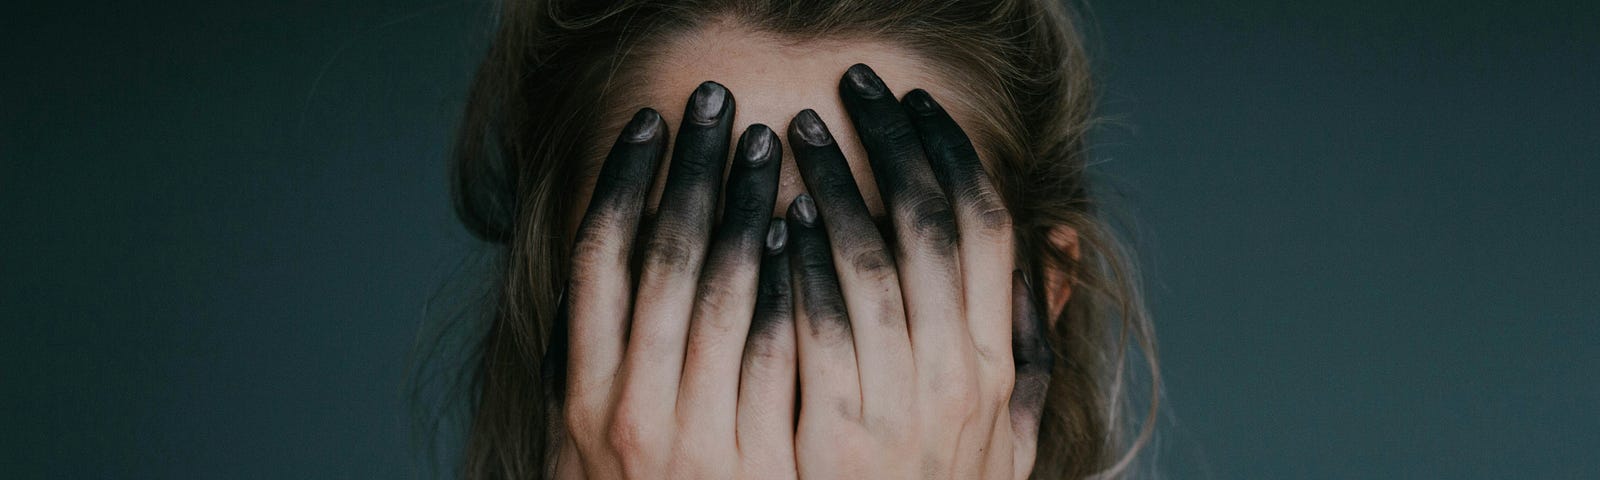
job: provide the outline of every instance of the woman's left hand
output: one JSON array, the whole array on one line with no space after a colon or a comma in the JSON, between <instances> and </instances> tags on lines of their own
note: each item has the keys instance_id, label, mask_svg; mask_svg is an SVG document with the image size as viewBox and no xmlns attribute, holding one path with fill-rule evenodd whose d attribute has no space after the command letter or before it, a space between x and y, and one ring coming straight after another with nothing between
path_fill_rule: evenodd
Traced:
<instances>
[{"instance_id":1,"label":"woman's left hand","mask_svg":"<svg viewBox=\"0 0 1600 480\"><path fill-rule=\"evenodd\" d=\"M868 155L893 232L880 232L869 213L839 146L815 112L804 110L791 122L788 137L811 196L797 197L788 212L801 397L795 448L801 478L1026 478L1033 465L1039 418L1053 356L1043 338L1043 318L1026 281L1015 267L1012 220L965 133L925 91L912 91L900 102L869 67L856 65L841 79L841 96Z\"/></svg>"}]
</instances>

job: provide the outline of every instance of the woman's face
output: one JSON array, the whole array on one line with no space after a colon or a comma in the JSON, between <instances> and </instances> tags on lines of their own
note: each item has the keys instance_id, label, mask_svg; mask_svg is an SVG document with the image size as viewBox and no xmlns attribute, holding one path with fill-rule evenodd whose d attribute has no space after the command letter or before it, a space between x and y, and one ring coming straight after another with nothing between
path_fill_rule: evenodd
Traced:
<instances>
[{"instance_id":1,"label":"woman's face","mask_svg":"<svg viewBox=\"0 0 1600 480\"><path fill-rule=\"evenodd\" d=\"M724 84L737 100L733 134L736 139L750 124L765 124L782 137L794 115L807 108L814 109L831 130L848 159L860 191L873 215L881 217L884 209L864 151L839 99L838 87L841 75L852 63L870 64L898 96L916 87L928 90L935 98L958 99L958 94L927 62L902 49L881 42L836 40L786 44L780 39L725 24L716 24L676 39L662 49L662 54L640 68L641 85L613 87L613 92L629 97L616 109L619 113L606 121L605 131L597 137L602 144L590 147L599 154L588 160L588 172L597 172L604 153L633 111L645 106L655 108L671 126L678 126L688 97L701 82L709 80ZM791 199L805 190L791 150L784 144L780 189L773 215L781 218ZM944 102L954 118L965 125L971 116L960 101ZM671 155L663 163L650 204L654 209ZM569 223L575 226L586 206L580 203ZM582 197L585 205L594 179L589 176ZM982 152L982 141L974 135L975 146Z\"/></svg>"},{"instance_id":2,"label":"woman's face","mask_svg":"<svg viewBox=\"0 0 1600 480\"><path fill-rule=\"evenodd\" d=\"M736 109L732 133L735 139L750 125L761 122L784 137L791 119L803 109L814 109L828 126L850 164L855 181L871 213L882 222L883 206L866 154L839 98L839 82L844 71L857 62L870 65L897 96L916 88L928 90L966 130L984 162L992 161L967 94L937 69L937 65L902 48L880 41L839 39L790 43L772 36L724 23L710 26L675 39L660 49L661 54L640 67L641 84L613 87L613 92L623 96L592 147L593 157L586 159L587 172L577 208L570 213L568 239L572 239L587 205L603 156L634 111L647 106L656 109L671 127L679 125L688 98L702 81L712 80L725 85L735 98ZM791 150L785 143L774 218L781 218L794 197L806 191ZM1070 281L1062 272L1050 270L1044 279L1048 318L1056 322L1070 295ZM1077 236L1070 227L1052 228L1051 240L1056 246L1077 256ZM661 163L647 211L654 212L670 161L670 147L668 157Z\"/></svg>"}]
</instances>

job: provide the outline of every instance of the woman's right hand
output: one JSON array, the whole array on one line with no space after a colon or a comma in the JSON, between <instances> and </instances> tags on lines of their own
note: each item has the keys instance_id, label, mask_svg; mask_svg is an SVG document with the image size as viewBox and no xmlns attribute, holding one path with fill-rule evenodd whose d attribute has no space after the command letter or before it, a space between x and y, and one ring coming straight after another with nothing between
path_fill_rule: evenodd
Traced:
<instances>
[{"instance_id":1,"label":"woman's right hand","mask_svg":"<svg viewBox=\"0 0 1600 480\"><path fill-rule=\"evenodd\" d=\"M705 82L691 96L681 123L655 221L641 223L645 204L667 144L668 127L657 111L641 109L622 131L603 166L576 237L568 295L568 354L562 418L566 434L556 464L557 478L795 478L794 437L796 360L783 220L771 220L783 150L777 136L767 127L754 124L741 135L728 179L720 225L713 226L731 134L734 106L732 95L718 83ZM639 260L637 284L629 263Z\"/></svg>"}]
</instances>

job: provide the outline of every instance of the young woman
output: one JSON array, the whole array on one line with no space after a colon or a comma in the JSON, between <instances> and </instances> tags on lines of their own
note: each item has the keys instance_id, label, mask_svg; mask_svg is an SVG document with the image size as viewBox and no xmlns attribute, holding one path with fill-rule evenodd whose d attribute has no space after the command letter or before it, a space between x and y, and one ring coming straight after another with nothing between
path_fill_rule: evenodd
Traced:
<instances>
[{"instance_id":1,"label":"young woman","mask_svg":"<svg viewBox=\"0 0 1600 480\"><path fill-rule=\"evenodd\" d=\"M1084 168L1092 98L1087 61L1069 13L1053 0L665 1L522 0L505 2L498 34L473 86L454 166L458 213L474 234L507 247L491 324L482 339L462 474L466 478L1101 478L1125 476L1151 425L1125 416L1128 345L1141 346L1153 371L1154 349L1132 269L1097 211Z\"/></svg>"}]
</instances>

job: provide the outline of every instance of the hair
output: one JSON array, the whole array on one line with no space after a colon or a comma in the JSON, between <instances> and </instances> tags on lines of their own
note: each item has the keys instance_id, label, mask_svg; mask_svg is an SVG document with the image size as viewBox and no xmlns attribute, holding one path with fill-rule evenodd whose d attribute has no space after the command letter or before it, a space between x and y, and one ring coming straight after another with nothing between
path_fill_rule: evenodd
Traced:
<instances>
[{"instance_id":1,"label":"hair","mask_svg":"<svg viewBox=\"0 0 1600 480\"><path fill-rule=\"evenodd\" d=\"M479 68L467 102L452 165L455 208L461 221L476 237L500 245L488 289L479 306L486 324L472 327L469 359L462 372L467 436L458 466L463 479L541 478L550 472L561 432L559 358L547 359L560 290L567 273L568 227L578 202L569 186L582 184L580 161L599 143L598 132L618 106L609 86L624 83L658 52L649 48L718 20L794 42L860 37L899 46L950 70L949 78L971 98L962 105L976 114L972 129L1017 227L1018 261L1034 279L1053 271L1071 281L1072 295L1047 334L1056 354L1041 426L1033 478L1121 478L1130 475L1139 450L1150 441L1159 397L1159 373L1153 335L1132 259L1089 188L1086 136L1093 124L1093 82L1076 15L1057 0L517 0L503 2L490 49ZM1149 372L1146 416L1130 415L1137 371ZM1077 233L1075 252L1051 241L1052 229L1064 225Z\"/></svg>"}]
</instances>

